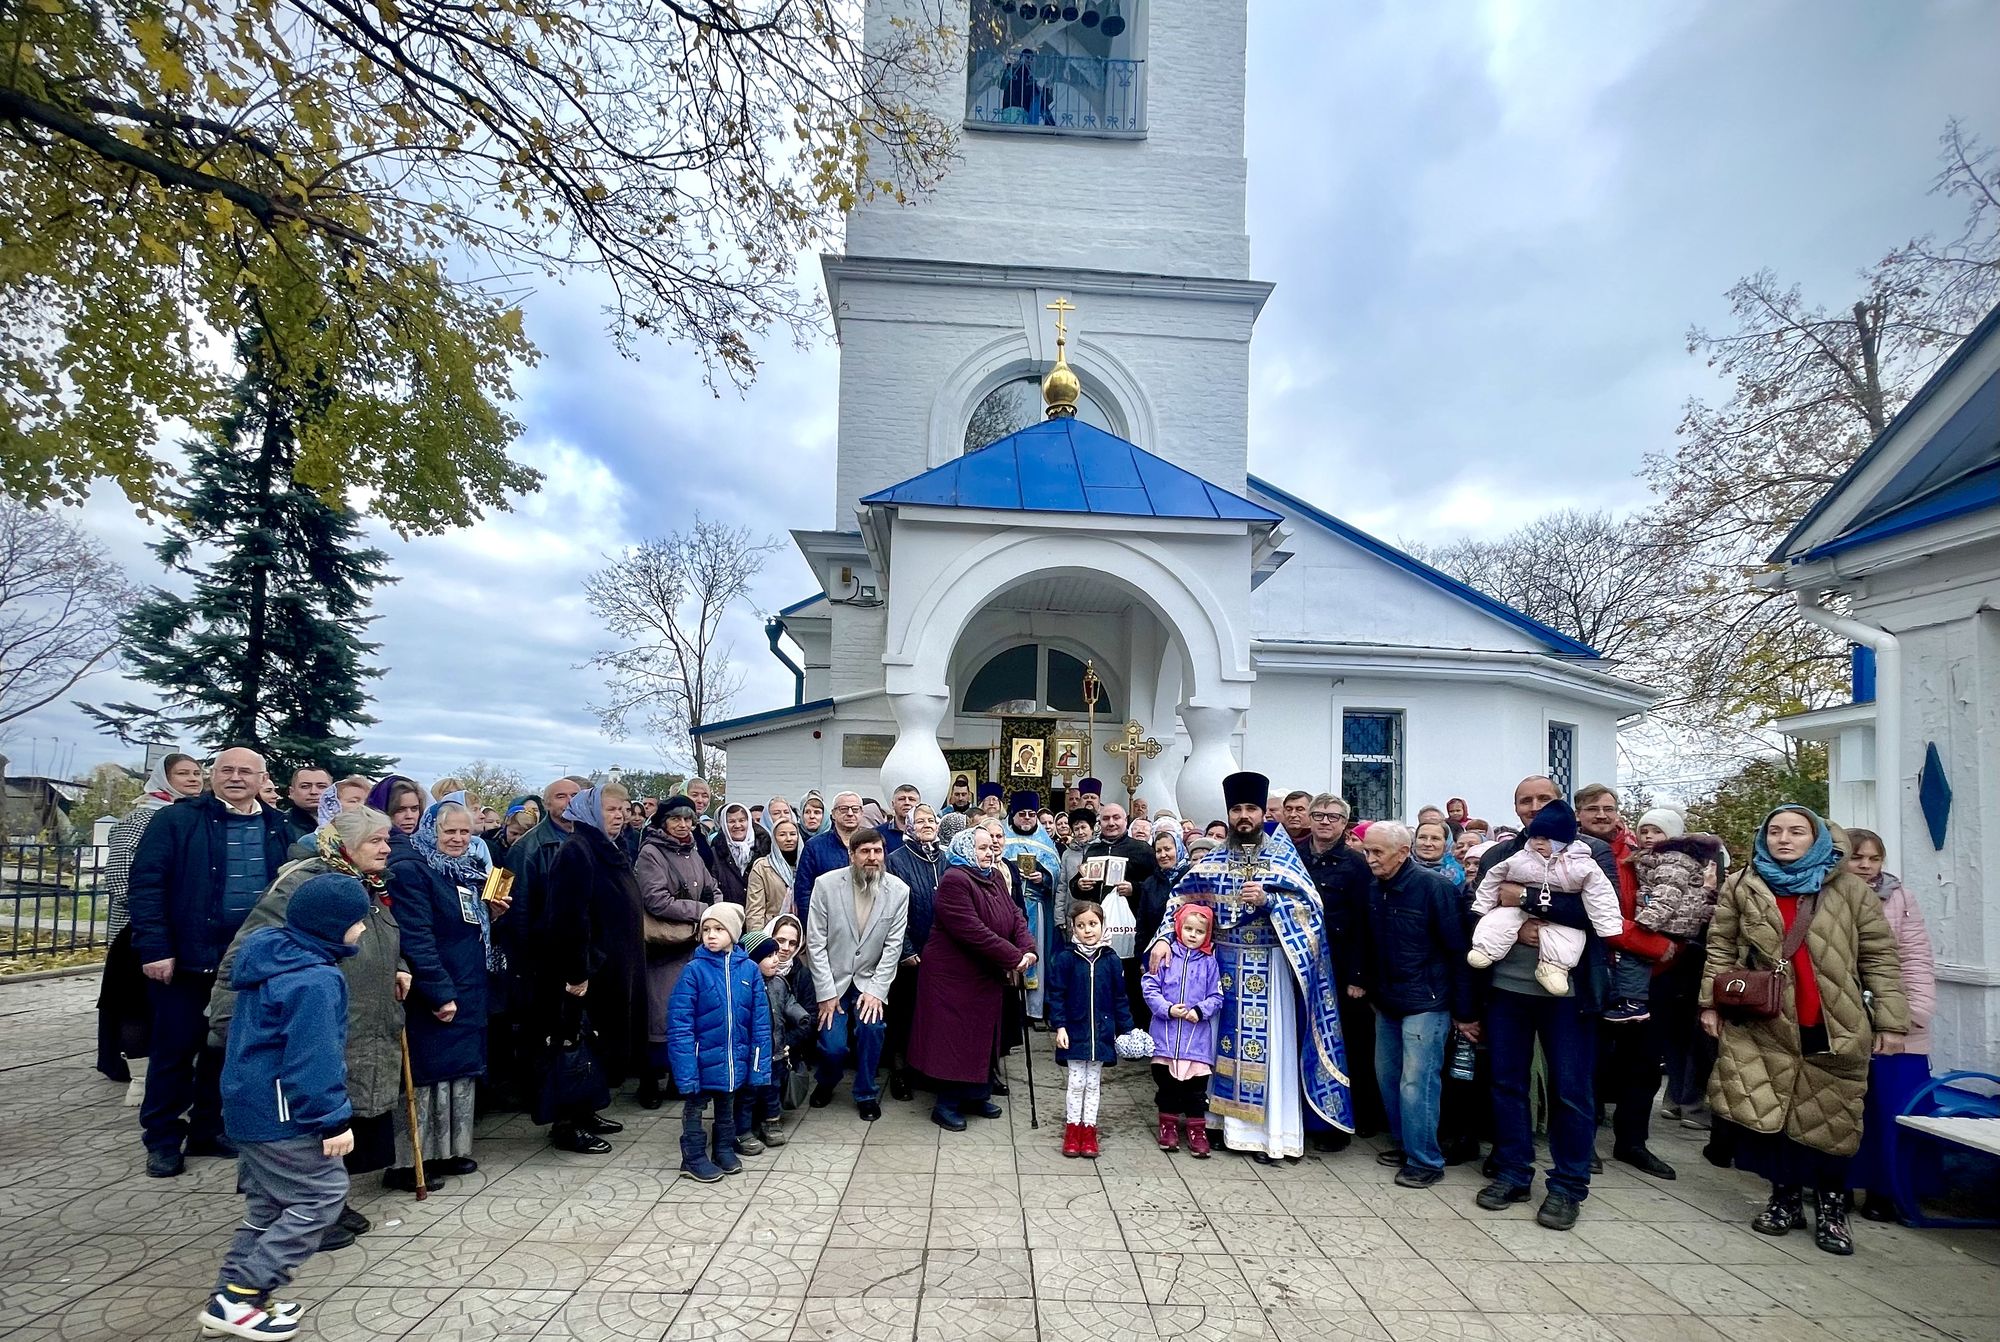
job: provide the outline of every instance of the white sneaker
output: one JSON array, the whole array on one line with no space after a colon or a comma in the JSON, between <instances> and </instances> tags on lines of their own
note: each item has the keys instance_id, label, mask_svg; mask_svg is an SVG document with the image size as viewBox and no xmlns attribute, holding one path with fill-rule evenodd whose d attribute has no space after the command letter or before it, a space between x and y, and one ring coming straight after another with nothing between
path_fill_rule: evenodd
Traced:
<instances>
[{"instance_id":1,"label":"white sneaker","mask_svg":"<svg viewBox=\"0 0 2000 1342\"><path fill-rule=\"evenodd\" d=\"M1470 966L1479 969L1485 969L1491 967L1495 962L1495 957L1475 948L1468 952L1467 961Z\"/></svg>"},{"instance_id":2,"label":"white sneaker","mask_svg":"<svg viewBox=\"0 0 2000 1342\"><path fill-rule=\"evenodd\" d=\"M1535 973L1536 980L1550 993L1556 996L1568 996L1572 993L1570 974L1559 966L1544 963L1537 966Z\"/></svg>"},{"instance_id":3,"label":"white sneaker","mask_svg":"<svg viewBox=\"0 0 2000 1342\"><path fill-rule=\"evenodd\" d=\"M211 1296L198 1321L202 1336L230 1336L254 1339L280 1339L294 1337L299 1327L298 1306L291 1306L292 1314L282 1317L259 1305L245 1301L234 1301L219 1293Z\"/></svg>"}]
</instances>

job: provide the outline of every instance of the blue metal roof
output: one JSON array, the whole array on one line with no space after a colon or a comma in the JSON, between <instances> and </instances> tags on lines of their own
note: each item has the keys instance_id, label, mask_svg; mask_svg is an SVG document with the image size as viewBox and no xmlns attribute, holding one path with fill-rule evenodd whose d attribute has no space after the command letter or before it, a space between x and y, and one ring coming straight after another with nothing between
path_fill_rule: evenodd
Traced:
<instances>
[{"instance_id":1,"label":"blue metal roof","mask_svg":"<svg viewBox=\"0 0 2000 1342\"><path fill-rule=\"evenodd\" d=\"M1769 558L1774 562L1802 562L1839 552L1870 540L1984 507L1975 488L1970 500L1959 489L2000 459L2000 372L1990 377L1920 446L1905 465L1867 501L1840 535L1802 554L1791 553L1796 542L1882 453L1982 344L2000 337L2000 306L1978 324L1827 493L1818 500ZM1929 516L1917 505L1936 502L1941 510ZM1886 532L1878 529L1894 515L1903 521ZM1945 495L1953 495L1954 503L1944 503Z\"/></svg>"},{"instance_id":2,"label":"blue metal roof","mask_svg":"<svg viewBox=\"0 0 2000 1342\"><path fill-rule=\"evenodd\" d=\"M800 717L831 710L834 706L832 698L824 698L799 704L705 724L693 729L692 736L703 737L715 733L749 726L776 722L793 717Z\"/></svg>"},{"instance_id":3,"label":"blue metal roof","mask_svg":"<svg viewBox=\"0 0 2000 1342\"><path fill-rule=\"evenodd\" d=\"M1835 539L1795 557L1795 563L1808 561L1992 507L2000 506L2000 454L1994 461L1934 492L1887 511L1867 510L1870 520L1843 533Z\"/></svg>"},{"instance_id":4,"label":"blue metal roof","mask_svg":"<svg viewBox=\"0 0 2000 1342\"><path fill-rule=\"evenodd\" d=\"M810 596L795 602L781 609L777 614L780 619L798 612L823 599L825 593L815 592Z\"/></svg>"},{"instance_id":5,"label":"blue metal roof","mask_svg":"<svg viewBox=\"0 0 2000 1342\"><path fill-rule=\"evenodd\" d=\"M1270 524L1281 520L1279 515L1109 433L1070 417L1043 421L860 500L867 505L903 505L1146 517L1180 520L1220 520Z\"/></svg>"},{"instance_id":6,"label":"blue metal roof","mask_svg":"<svg viewBox=\"0 0 2000 1342\"><path fill-rule=\"evenodd\" d=\"M1599 659L1601 655L1588 645L1545 624L1349 524L1254 475L1247 478L1249 486L1389 564L1419 578L1544 643L1560 656Z\"/></svg>"}]
</instances>

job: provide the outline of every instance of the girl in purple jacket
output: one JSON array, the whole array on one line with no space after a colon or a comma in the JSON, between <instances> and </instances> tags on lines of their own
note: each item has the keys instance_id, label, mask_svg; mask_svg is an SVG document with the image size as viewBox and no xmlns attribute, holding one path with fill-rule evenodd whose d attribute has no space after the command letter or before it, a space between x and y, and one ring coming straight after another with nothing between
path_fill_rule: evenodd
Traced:
<instances>
[{"instance_id":1,"label":"girl in purple jacket","mask_svg":"<svg viewBox=\"0 0 2000 1342\"><path fill-rule=\"evenodd\" d=\"M1206 1159L1211 1151L1206 1127L1207 1089L1215 1058L1214 1015L1222 1004L1220 971L1212 951L1212 910L1200 904L1184 904L1176 914L1171 954L1163 969L1143 975L1144 997L1152 1012L1150 1031L1156 1046L1151 1070L1156 1083L1160 1149L1170 1152L1179 1150L1179 1127L1184 1116L1190 1154Z\"/></svg>"}]
</instances>

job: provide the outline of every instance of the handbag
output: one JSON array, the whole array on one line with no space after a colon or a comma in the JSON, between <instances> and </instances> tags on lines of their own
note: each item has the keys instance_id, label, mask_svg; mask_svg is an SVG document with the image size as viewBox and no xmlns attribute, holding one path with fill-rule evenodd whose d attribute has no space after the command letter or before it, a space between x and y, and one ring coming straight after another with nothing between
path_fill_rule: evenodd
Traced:
<instances>
[{"instance_id":1,"label":"handbag","mask_svg":"<svg viewBox=\"0 0 2000 1342\"><path fill-rule=\"evenodd\" d=\"M1723 970L1715 975L1712 985L1712 1004L1717 1011L1737 1019L1774 1019L1782 1013L1785 980L1789 977L1792 958L1803 943L1818 904L1816 894L1801 900L1792 927L1784 936L1777 965L1772 968L1758 968L1745 965Z\"/></svg>"},{"instance_id":2,"label":"handbag","mask_svg":"<svg viewBox=\"0 0 2000 1342\"><path fill-rule=\"evenodd\" d=\"M697 929L693 923L663 920L642 909L644 945L650 950L682 947L694 942Z\"/></svg>"},{"instance_id":3,"label":"handbag","mask_svg":"<svg viewBox=\"0 0 2000 1342\"><path fill-rule=\"evenodd\" d=\"M573 1027L565 1027L562 1038L548 1038L549 1057L537 1095L533 1118L537 1124L549 1124L565 1114L601 1109L610 1103L610 1090L596 1052L597 1033L590 1024L587 1012L578 1006ZM566 1018L570 1012L565 1005L562 1013Z\"/></svg>"}]
</instances>

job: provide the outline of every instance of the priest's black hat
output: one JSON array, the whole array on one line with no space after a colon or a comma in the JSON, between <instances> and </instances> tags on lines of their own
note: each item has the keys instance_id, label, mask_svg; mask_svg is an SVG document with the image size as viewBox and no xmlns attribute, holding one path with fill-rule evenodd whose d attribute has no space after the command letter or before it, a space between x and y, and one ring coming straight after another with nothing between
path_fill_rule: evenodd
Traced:
<instances>
[{"instance_id":1,"label":"priest's black hat","mask_svg":"<svg viewBox=\"0 0 2000 1342\"><path fill-rule=\"evenodd\" d=\"M983 782L978 785L977 793L978 799L983 802L989 796L997 798L1004 795L1004 790L998 782Z\"/></svg>"},{"instance_id":2,"label":"priest's black hat","mask_svg":"<svg viewBox=\"0 0 2000 1342\"><path fill-rule=\"evenodd\" d=\"M1079 794L1102 796L1102 784L1097 778L1087 778L1080 779L1076 786Z\"/></svg>"},{"instance_id":3,"label":"priest's black hat","mask_svg":"<svg viewBox=\"0 0 2000 1342\"><path fill-rule=\"evenodd\" d=\"M1266 806L1270 795L1270 780L1262 774L1246 771L1240 771L1226 777L1222 782L1226 806L1233 807L1244 804L1253 804L1261 809Z\"/></svg>"},{"instance_id":4,"label":"priest's black hat","mask_svg":"<svg viewBox=\"0 0 2000 1342\"><path fill-rule=\"evenodd\" d=\"M1010 815L1023 811L1038 812L1041 806L1040 793L1030 790L1014 791L1009 800L1008 811Z\"/></svg>"}]
</instances>

